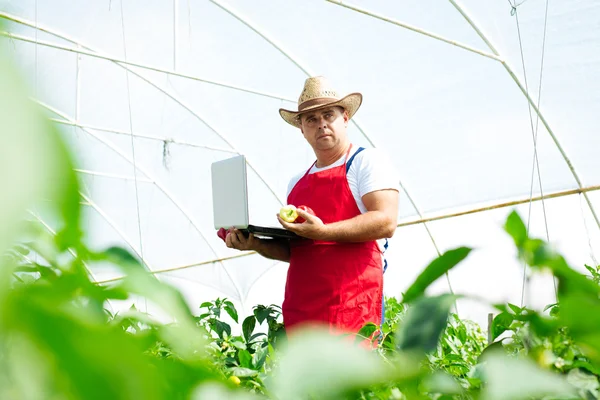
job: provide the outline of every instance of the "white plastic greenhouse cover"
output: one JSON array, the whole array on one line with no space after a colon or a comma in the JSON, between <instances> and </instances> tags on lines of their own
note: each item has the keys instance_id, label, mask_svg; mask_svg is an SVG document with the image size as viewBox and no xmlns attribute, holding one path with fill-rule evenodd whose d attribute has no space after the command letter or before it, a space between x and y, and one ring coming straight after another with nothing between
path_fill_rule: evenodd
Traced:
<instances>
[{"instance_id":1,"label":"white plastic greenhouse cover","mask_svg":"<svg viewBox=\"0 0 600 400\"><path fill-rule=\"evenodd\" d=\"M464 244L476 249L460 266L434 284L430 293L452 290L495 302L506 301L538 307L554 301L553 282L547 277L536 277L524 286L523 267L502 224L513 207L500 207L513 201L535 236L550 239L574 267L582 270L600 254L600 133L600 3L596 0L475 0L334 1L216 0L109 0L89 2L60 0L0 0L0 9L15 58L29 82L35 97L61 128L77 157L85 214L86 240L94 249L119 244L138 254L160 279L181 288L193 310L203 301L227 296L246 315L255 304L282 303L287 264L226 249L213 229L210 164L242 152L249 162L250 209L259 223L273 224L291 176L310 165L315 156L299 132L279 118L278 107L294 108L304 81L309 75L326 75L341 92L361 91L365 99L349 132L353 143L382 149L391 157L402 181L399 226L387 250L386 294L398 296L437 254ZM458 302L459 315L484 323L489 307L471 299ZM117 271L93 264L92 273L99 282L118 277ZM554 197L539 201L541 194Z\"/></svg>"}]
</instances>

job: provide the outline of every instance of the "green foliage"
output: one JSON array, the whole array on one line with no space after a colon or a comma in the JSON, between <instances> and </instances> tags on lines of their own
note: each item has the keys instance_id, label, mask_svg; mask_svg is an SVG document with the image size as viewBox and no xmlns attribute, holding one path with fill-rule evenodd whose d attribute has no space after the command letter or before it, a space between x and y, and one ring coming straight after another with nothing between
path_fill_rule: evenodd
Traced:
<instances>
[{"instance_id":1,"label":"green foliage","mask_svg":"<svg viewBox=\"0 0 600 400\"><path fill-rule=\"evenodd\" d=\"M198 382L217 379L218 375L212 372L207 361L198 355L196 349L205 344L205 335L193 325L193 318L172 288L164 286L154 279L147 281L136 275L136 268L123 262L119 265L126 277L121 283L110 287L96 285L91 281L85 266L90 259L109 258L114 250L91 255L81 243L77 246L82 255L62 254L56 241L53 248L46 242L46 251L60 256L54 259L46 259L32 250L33 246L22 244L8 251L2 268L13 270L13 279L4 282L0 307L0 345L3 350L1 360L2 398L36 398L35 392L43 398L101 398L128 399L140 396L150 399L185 398ZM108 301L125 299L134 293L151 299L170 300L162 303L165 311L180 318L177 326L162 325L134 309L123 315L114 316L104 309ZM178 357L151 357L165 350L158 343L163 343L178 351ZM49 237L40 230L40 236L32 239L34 244ZM35 369L35 386L26 376ZM24 255L18 260L13 256L17 253ZM35 255L37 261L33 262L29 257Z\"/></svg>"},{"instance_id":2,"label":"green foliage","mask_svg":"<svg viewBox=\"0 0 600 400\"><path fill-rule=\"evenodd\" d=\"M595 268L588 265L585 265L585 268L589 271L591 275L590 277L595 283L600 285L600 266L596 266Z\"/></svg>"},{"instance_id":3,"label":"green foliage","mask_svg":"<svg viewBox=\"0 0 600 400\"><path fill-rule=\"evenodd\" d=\"M204 328L210 334L209 338L210 342L207 348L207 354L215 369L221 372L224 377L234 376L240 379L240 383L253 392L262 393L266 390L264 380L270 371L275 360L274 354L275 348L280 341L283 334L283 324L278 321L281 317L281 310L279 306L273 305L267 307L260 305L254 307L253 314L245 318L243 322L241 335L232 335L232 328L229 323L220 320L223 309L233 321L238 322L238 314L233 303L226 299L219 298L214 301L202 303L200 309L204 312L195 318L199 326ZM266 332L255 332L256 328L266 326Z\"/></svg>"},{"instance_id":4,"label":"green foliage","mask_svg":"<svg viewBox=\"0 0 600 400\"><path fill-rule=\"evenodd\" d=\"M398 331L397 346L400 351L411 351L427 353L435 349L439 340L440 336L446 327L450 309L455 300L455 296L446 294L434 297L424 297L419 299L410 307L404 320Z\"/></svg>"},{"instance_id":5,"label":"green foliage","mask_svg":"<svg viewBox=\"0 0 600 400\"><path fill-rule=\"evenodd\" d=\"M477 324L471 321L465 320L461 320L457 314L451 313L445 330L435 351L428 355L428 359L429 365L432 370L441 370L447 372L458 380L464 388L474 387L478 387L479 381L471 376L473 369L479 362L479 357L487 345L487 339L485 334Z\"/></svg>"}]
</instances>

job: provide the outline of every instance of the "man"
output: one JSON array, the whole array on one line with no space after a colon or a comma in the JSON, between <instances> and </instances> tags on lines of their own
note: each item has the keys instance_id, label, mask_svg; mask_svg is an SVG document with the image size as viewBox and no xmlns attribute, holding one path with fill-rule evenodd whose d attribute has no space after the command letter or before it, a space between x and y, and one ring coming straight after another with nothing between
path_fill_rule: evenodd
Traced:
<instances>
[{"instance_id":1,"label":"man","mask_svg":"<svg viewBox=\"0 0 600 400\"><path fill-rule=\"evenodd\" d=\"M306 220L300 224L287 222L278 217L282 226L306 239L286 241L258 239L251 234L247 238L238 230L232 229L226 238L226 246L242 250L254 250L265 257L290 262L282 308L284 321L287 330L301 324L316 323L329 325L331 332L356 332L369 321L379 325L382 319L383 270L382 246L376 241L392 237L397 225L399 181L393 172L393 168L384 155L375 149L360 149L350 143L346 132L349 121L362 104L362 94L354 93L340 98L324 77L307 78L298 102L298 111L279 109L280 114L287 123L299 128L316 155L316 162L289 182L287 204L306 205L314 210L316 217L302 210L298 210L298 215Z\"/></svg>"}]
</instances>

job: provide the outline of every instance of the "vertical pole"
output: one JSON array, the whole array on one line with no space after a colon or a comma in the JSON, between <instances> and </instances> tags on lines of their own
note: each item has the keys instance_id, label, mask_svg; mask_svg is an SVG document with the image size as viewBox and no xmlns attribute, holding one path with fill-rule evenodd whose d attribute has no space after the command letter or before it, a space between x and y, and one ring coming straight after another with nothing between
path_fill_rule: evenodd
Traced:
<instances>
[{"instance_id":1,"label":"vertical pole","mask_svg":"<svg viewBox=\"0 0 600 400\"><path fill-rule=\"evenodd\" d=\"M177 69L177 39L178 17L178 0L173 0L173 70L176 71Z\"/></svg>"},{"instance_id":2,"label":"vertical pole","mask_svg":"<svg viewBox=\"0 0 600 400\"><path fill-rule=\"evenodd\" d=\"M487 328L488 338L488 346L492 343L493 339L492 325L493 321L493 317L494 317L493 313L489 313L488 316L488 324Z\"/></svg>"},{"instance_id":3,"label":"vertical pole","mask_svg":"<svg viewBox=\"0 0 600 400\"><path fill-rule=\"evenodd\" d=\"M81 80L80 76L80 72L81 54L76 54L76 101L75 120L78 124L80 121L80 80ZM81 47L78 43L77 48Z\"/></svg>"}]
</instances>

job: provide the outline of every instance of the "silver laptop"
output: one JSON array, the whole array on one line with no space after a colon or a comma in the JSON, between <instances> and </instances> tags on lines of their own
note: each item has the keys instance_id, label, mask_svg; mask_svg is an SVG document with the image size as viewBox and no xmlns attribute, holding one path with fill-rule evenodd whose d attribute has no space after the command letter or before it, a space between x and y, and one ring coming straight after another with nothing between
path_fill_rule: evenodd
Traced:
<instances>
[{"instance_id":1,"label":"silver laptop","mask_svg":"<svg viewBox=\"0 0 600 400\"><path fill-rule=\"evenodd\" d=\"M211 169L214 225L215 229L236 227L247 236L252 233L259 237L278 238L300 238L296 234L283 228L258 226L250 224L250 219L248 207L247 172L246 160L244 154L227 159L212 163Z\"/></svg>"}]
</instances>

